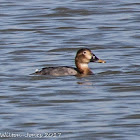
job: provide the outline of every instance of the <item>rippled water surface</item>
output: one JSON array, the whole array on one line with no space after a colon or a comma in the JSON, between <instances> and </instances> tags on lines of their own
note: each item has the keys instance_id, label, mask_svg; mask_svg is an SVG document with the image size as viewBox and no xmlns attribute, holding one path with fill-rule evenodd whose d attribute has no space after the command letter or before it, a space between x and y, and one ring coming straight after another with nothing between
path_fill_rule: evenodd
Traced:
<instances>
[{"instance_id":1,"label":"rippled water surface","mask_svg":"<svg viewBox=\"0 0 140 140\"><path fill-rule=\"evenodd\" d=\"M0 3L0 77L0 122L1 126L0 131L0 139L5 137L14 139L49 139L92 140L140 140L140 48L140 0L82 0L26 0L22 1L14 0L1 0ZM37 76L29 75L37 69L47 66L74 66L74 58L77 50L82 47L86 47L91 49L96 56L108 62L104 64L91 63L90 66L95 75L84 77L67 76L65 77Z\"/></svg>"}]
</instances>

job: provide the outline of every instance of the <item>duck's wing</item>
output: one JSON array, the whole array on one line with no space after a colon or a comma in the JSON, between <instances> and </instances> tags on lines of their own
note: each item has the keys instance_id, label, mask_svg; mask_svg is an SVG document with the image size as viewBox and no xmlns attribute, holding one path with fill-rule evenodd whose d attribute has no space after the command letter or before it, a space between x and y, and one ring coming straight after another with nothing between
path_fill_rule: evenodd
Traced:
<instances>
[{"instance_id":1,"label":"duck's wing","mask_svg":"<svg viewBox=\"0 0 140 140\"><path fill-rule=\"evenodd\" d=\"M78 72L77 72L76 68L64 66L61 66L57 67L46 67L41 69L43 70L37 71L33 74L38 75L49 75L58 76L73 75L77 75Z\"/></svg>"}]
</instances>

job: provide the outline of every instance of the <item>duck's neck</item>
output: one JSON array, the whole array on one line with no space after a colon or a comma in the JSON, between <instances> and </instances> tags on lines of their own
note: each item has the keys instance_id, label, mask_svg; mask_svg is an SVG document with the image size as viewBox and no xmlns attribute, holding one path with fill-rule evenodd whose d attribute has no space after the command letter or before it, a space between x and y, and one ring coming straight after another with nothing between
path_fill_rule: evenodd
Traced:
<instances>
[{"instance_id":1,"label":"duck's neck","mask_svg":"<svg viewBox=\"0 0 140 140\"><path fill-rule=\"evenodd\" d=\"M87 63L81 63L75 62L78 72L81 74L87 75L92 74L92 72L89 68Z\"/></svg>"}]
</instances>

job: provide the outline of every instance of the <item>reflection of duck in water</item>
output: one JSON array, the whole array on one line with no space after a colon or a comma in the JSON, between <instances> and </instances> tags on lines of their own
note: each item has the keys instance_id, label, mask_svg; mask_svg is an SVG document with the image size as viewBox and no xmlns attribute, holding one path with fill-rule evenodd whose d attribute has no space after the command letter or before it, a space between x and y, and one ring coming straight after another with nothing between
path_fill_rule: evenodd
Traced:
<instances>
[{"instance_id":1,"label":"reflection of duck in water","mask_svg":"<svg viewBox=\"0 0 140 140\"><path fill-rule=\"evenodd\" d=\"M91 70L89 69L88 64L90 62L107 63L103 60L99 59L92 53L90 49L84 48L83 48L79 50L78 51L75 58L75 62L76 68L65 66L52 67L48 67L42 68L42 70L41 71L37 71L34 73L32 74L39 75L49 75L58 76L75 75L88 75L93 74Z\"/></svg>"}]
</instances>

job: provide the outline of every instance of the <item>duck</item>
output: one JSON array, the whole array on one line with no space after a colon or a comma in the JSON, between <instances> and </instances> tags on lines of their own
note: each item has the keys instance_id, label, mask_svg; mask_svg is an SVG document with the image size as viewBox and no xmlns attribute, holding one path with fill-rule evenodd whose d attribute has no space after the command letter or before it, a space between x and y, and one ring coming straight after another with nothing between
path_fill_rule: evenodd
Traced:
<instances>
[{"instance_id":1,"label":"duck","mask_svg":"<svg viewBox=\"0 0 140 140\"><path fill-rule=\"evenodd\" d=\"M86 48L82 48L78 50L75 57L75 66L77 67L73 68L75 67L65 66L49 67L42 68L40 71L38 70L34 73L32 74L37 75L44 75L61 76L70 76L87 75L91 75L94 73L91 70L88 66L89 63L91 62L106 63L106 61L100 59L93 54L90 49Z\"/></svg>"}]
</instances>

